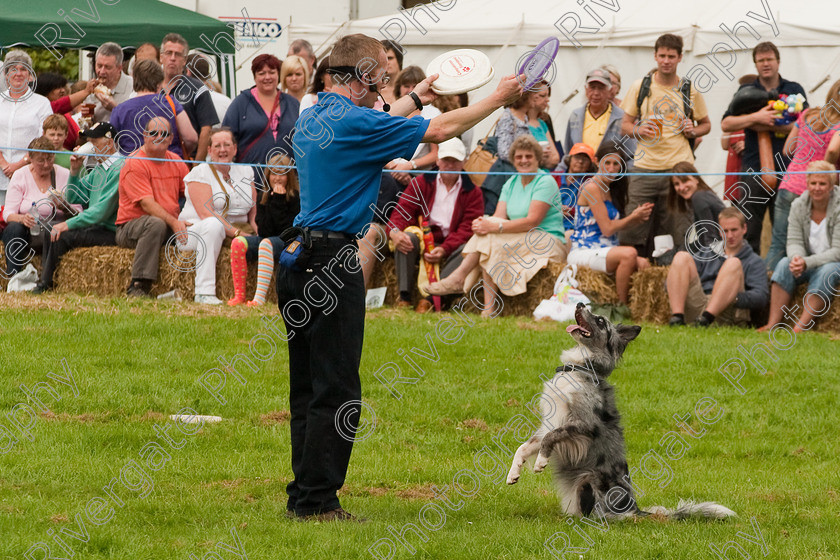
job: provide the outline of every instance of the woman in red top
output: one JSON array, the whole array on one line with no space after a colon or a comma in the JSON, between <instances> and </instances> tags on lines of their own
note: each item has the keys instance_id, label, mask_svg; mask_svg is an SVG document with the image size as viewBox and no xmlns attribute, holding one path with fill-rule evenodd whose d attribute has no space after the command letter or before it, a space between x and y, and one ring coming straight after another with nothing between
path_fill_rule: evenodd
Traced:
<instances>
[{"instance_id":1,"label":"woman in red top","mask_svg":"<svg viewBox=\"0 0 840 560\"><path fill-rule=\"evenodd\" d=\"M71 116L76 107L82 103L86 97L92 94L99 81L95 79L88 81L84 89L68 95L67 79L58 73L46 72L38 75L35 93L45 96L50 101L53 112L64 115L68 123L68 135L63 145L66 149L71 150L76 146L79 133L79 126Z\"/></svg>"}]
</instances>

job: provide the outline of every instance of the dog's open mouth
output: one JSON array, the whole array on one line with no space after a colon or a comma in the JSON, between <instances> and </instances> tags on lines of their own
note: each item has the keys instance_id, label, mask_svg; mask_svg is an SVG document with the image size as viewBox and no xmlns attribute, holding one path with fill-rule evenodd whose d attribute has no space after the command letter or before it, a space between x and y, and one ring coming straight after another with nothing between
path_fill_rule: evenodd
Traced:
<instances>
[{"instance_id":1,"label":"dog's open mouth","mask_svg":"<svg viewBox=\"0 0 840 560\"><path fill-rule=\"evenodd\" d=\"M569 325L566 330L568 334L573 334L578 331L580 332L581 336L587 338L591 337L591 328L589 324L584 320L582 315L581 308L577 308L575 312L575 319L577 324Z\"/></svg>"}]
</instances>

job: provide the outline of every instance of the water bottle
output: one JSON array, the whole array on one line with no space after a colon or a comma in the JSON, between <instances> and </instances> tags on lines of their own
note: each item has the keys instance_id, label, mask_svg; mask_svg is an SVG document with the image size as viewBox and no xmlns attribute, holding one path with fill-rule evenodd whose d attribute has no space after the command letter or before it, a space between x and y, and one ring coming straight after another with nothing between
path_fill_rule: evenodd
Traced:
<instances>
[{"instance_id":1,"label":"water bottle","mask_svg":"<svg viewBox=\"0 0 840 560\"><path fill-rule=\"evenodd\" d=\"M37 209L36 203L33 202L28 213L33 217L35 221L34 225L30 229L30 234L34 237L40 236L41 231L41 227L39 221L41 217Z\"/></svg>"}]
</instances>

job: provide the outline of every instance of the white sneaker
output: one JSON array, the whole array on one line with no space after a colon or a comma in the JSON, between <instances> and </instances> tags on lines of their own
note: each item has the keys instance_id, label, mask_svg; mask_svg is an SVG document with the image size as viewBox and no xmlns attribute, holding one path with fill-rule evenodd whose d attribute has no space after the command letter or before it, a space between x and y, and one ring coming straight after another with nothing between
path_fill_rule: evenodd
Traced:
<instances>
[{"instance_id":1,"label":"white sneaker","mask_svg":"<svg viewBox=\"0 0 840 560\"><path fill-rule=\"evenodd\" d=\"M213 295L206 295L196 294L194 300L196 303L212 305L219 305L224 302Z\"/></svg>"}]
</instances>

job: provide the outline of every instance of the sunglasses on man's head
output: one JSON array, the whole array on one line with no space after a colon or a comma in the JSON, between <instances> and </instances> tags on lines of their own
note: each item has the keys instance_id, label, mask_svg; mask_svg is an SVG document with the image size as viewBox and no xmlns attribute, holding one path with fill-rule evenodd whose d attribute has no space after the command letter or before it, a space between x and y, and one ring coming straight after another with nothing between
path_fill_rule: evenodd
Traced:
<instances>
[{"instance_id":1,"label":"sunglasses on man's head","mask_svg":"<svg viewBox=\"0 0 840 560\"><path fill-rule=\"evenodd\" d=\"M154 138L158 137L165 138L169 136L170 132L166 130L153 130L149 131L144 132L146 135Z\"/></svg>"}]
</instances>

